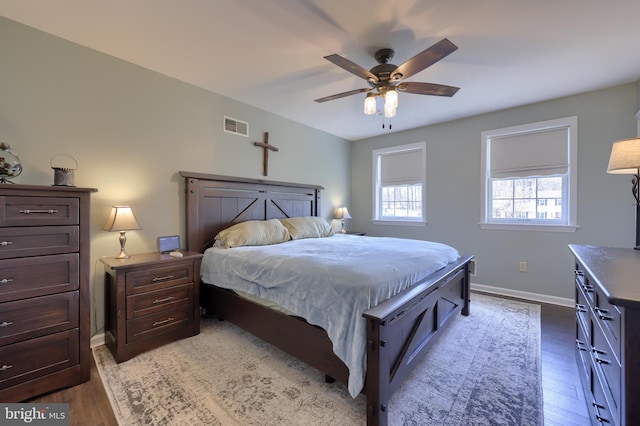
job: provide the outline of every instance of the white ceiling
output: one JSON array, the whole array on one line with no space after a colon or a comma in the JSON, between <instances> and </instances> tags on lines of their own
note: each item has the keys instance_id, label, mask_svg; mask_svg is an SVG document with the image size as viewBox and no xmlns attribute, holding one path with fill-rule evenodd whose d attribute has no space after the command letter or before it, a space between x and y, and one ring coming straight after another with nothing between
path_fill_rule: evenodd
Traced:
<instances>
[{"instance_id":1,"label":"white ceiling","mask_svg":"<svg viewBox=\"0 0 640 426\"><path fill-rule=\"evenodd\" d=\"M377 64L372 55L378 48L391 47L396 51L392 63L398 65L446 36L460 48L434 65L406 80L439 83L462 88L451 98L401 93L396 117L392 119L393 132L640 80L640 0L629 0L217 0L0 0L0 15L63 38L324 131L350 140L390 133L382 127L382 117L363 115L364 93L319 104L314 99L367 86L366 82L322 58L334 52L368 69Z\"/></svg>"}]
</instances>

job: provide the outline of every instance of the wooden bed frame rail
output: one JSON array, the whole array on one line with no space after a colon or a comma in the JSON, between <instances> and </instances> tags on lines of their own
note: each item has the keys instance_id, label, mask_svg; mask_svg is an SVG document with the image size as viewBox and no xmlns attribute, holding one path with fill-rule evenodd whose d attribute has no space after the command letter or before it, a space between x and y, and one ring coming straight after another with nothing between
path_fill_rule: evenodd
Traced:
<instances>
[{"instance_id":1,"label":"wooden bed frame rail","mask_svg":"<svg viewBox=\"0 0 640 426\"><path fill-rule=\"evenodd\" d=\"M367 367L364 391L367 399L367 425L385 426L388 422L388 401L417 363L428 353L428 349L440 335L440 331L459 313L469 315L469 263L474 256L462 256L455 262L429 276L415 285L364 313L367 324ZM247 220L261 220L300 216L319 216L320 186L295 184L185 172L179 172L185 178L187 237L187 249L202 252L212 243L217 232L233 224ZM233 292L208 283L201 283L200 303L207 313L214 314L231 322L279 348L333 378L347 384L348 368L333 352L331 342L323 329L309 324L301 318L286 315L240 297Z\"/></svg>"}]
</instances>

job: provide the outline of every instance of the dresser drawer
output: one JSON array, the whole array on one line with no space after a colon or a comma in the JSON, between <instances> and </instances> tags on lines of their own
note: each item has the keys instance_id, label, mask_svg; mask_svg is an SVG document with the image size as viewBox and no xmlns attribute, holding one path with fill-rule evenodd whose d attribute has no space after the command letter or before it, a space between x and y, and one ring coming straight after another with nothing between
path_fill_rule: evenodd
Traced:
<instances>
[{"instance_id":1,"label":"dresser drawer","mask_svg":"<svg viewBox=\"0 0 640 426\"><path fill-rule=\"evenodd\" d=\"M593 374L591 381L591 400L587 400L587 403L590 409L592 419L596 420L598 425L615 425L619 424L618 416L615 413L613 409L609 406L604 394L603 389L598 379L597 374ZM590 398L588 394L586 398Z\"/></svg>"},{"instance_id":2,"label":"dresser drawer","mask_svg":"<svg viewBox=\"0 0 640 426\"><path fill-rule=\"evenodd\" d=\"M582 327L585 331L586 337L585 343L589 344L590 340L589 329L590 317L589 319L590 311L590 306L585 293L582 287L576 284L575 290L576 298L575 297L576 303L575 308L577 321L581 322Z\"/></svg>"},{"instance_id":3,"label":"dresser drawer","mask_svg":"<svg viewBox=\"0 0 640 426\"><path fill-rule=\"evenodd\" d=\"M78 329L73 329L5 346L0 347L0 389L2 389L71 367L79 363Z\"/></svg>"},{"instance_id":4,"label":"dresser drawer","mask_svg":"<svg viewBox=\"0 0 640 426\"><path fill-rule=\"evenodd\" d=\"M187 323L193 321L193 306L187 306L179 309L165 311L134 319L127 322L127 343L131 343L150 338L165 332L185 327Z\"/></svg>"},{"instance_id":5,"label":"dresser drawer","mask_svg":"<svg viewBox=\"0 0 640 426\"><path fill-rule=\"evenodd\" d=\"M0 346L69 329L78 327L78 291L64 293L5 303L0 303Z\"/></svg>"},{"instance_id":6,"label":"dresser drawer","mask_svg":"<svg viewBox=\"0 0 640 426\"><path fill-rule=\"evenodd\" d=\"M128 296L127 301L127 319L136 318L165 310L169 310L188 305L192 305L194 293L193 284L189 283L184 285Z\"/></svg>"},{"instance_id":7,"label":"dresser drawer","mask_svg":"<svg viewBox=\"0 0 640 426\"><path fill-rule=\"evenodd\" d=\"M621 312L619 308L609 302L600 289L595 292L596 295L593 307L593 311L599 322L606 337L615 353L618 360L620 360L621 340L621 326L622 328Z\"/></svg>"},{"instance_id":8,"label":"dresser drawer","mask_svg":"<svg viewBox=\"0 0 640 426\"><path fill-rule=\"evenodd\" d=\"M11 196L4 196L0 198L1 215L0 216L0 226L7 227L61 225L75 225L79 223L79 198L49 197L33 197Z\"/></svg>"},{"instance_id":9,"label":"dresser drawer","mask_svg":"<svg viewBox=\"0 0 640 426\"><path fill-rule=\"evenodd\" d=\"M585 375L589 374L589 371L591 359L591 345L589 340L585 334L585 330L582 324L578 320L576 323L576 331L575 354L579 369L581 370L580 373Z\"/></svg>"},{"instance_id":10,"label":"dresser drawer","mask_svg":"<svg viewBox=\"0 0 640 426\"><path fill-rule=\"evenodd\" d=\"M76 290L79 286L79 256L76 252L71 254L0 260L0 302L2 302Z\"/></svg>"},{"instance_id":11,"label":"dresser drawer","mask_svg":"<svg viewBox=\"0 0 640 426\"><path fill-rule=\"evenodd\" d=\"M78 226L45 226L37 227L0 228L0 259L65 253L76 252L79 250L79 231Z\"/></svg>"},{"instance_id":12,"label":"dresser drawer","mask_svg":"<svg viewBox=\"0 0 640 426\"><path fill-rule=\"evenodd\" d=\"M619 411L621 403L621 366L619 362L616 358L605 337L602 330L599 326L597 320L593 320L592 325L592 350L591 354L596 373L599 377L604 394L610 406L611 411L615 413Z\"/></svg>"},{"instance_id":13,"label":"dresser drawer","mask_svg":"<svg viewBox=\"0 0 640 426\"><path fill-rule=\"evenodd\" d=\"M126 273L126 294L131 295L160 289L193 282L193 262L186 262L182 263L173 263L170 265L158 267L153 267L132 271Z\"/></svg>"}]
</instances>

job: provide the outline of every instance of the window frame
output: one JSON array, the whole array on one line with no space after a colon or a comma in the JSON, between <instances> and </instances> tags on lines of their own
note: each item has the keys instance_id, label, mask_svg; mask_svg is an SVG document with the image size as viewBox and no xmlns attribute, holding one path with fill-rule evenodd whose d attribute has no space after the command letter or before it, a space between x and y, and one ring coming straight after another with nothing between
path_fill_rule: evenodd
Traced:
<instances>
[{"instance_id":1,"label":"window frame","mask_svg":"<svg viewBox=\"0 0 640 426\"><path fill-rule=\"evenodd\" d=\"M372 155L372 193L373 200L372 207L372 222L375 224L394 225L417 226L422 226L427 223L426 214L426 141L421 142L377 149L373 150ZM421 172L420 177L422 188L421 194L422 198L421 203L421 217L417 218L409 217L400 217L390 218L381 216L382 194L382 187L380 184L380 158L385 155L401 153L407 151L418 151L420 156Z\"/></svg>"},{"instance_id":2,"label":"window frame","mask_svg":"<svg viewBox=\"0 0 640 426\"><path fill-rule=\"evenodd\" d=\"M482 229L516 230L566 232L574 232L578 228L577 218L577 116L561 118L481 132L481 220L479 224ZM541 219L526 220L514 218L510 220L504 219L496 220L491 218L491 200L492 192L491 185L493 181L490 174L491 139L510 136L538 131L548 131L560 128L568 128L568 170L563 181L563 205L566 209L566 222L559 223L547 222ZM553 176L564 176L562 175L549 175Z\"/></svg>"}]
</instances>

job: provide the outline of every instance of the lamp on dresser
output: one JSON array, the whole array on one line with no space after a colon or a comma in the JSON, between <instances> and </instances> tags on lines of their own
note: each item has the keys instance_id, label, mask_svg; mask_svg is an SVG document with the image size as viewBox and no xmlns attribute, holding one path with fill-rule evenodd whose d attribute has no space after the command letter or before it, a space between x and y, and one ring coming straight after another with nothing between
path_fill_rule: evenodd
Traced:
<instances>
[{"instance_id":1,"label":"lamp on dresser","mask_svg":"<svg viewBox=\"0 0 640 426\"><path fill-rule=\"evenodd\" d=\"M635 249L640 250L640 196L639 192L640 170L640 138L634 138L617 141L613 143L607 172L613 174L630 174L635 176L632 179L632 191L636 204L636 220L635 243Z\"/></svg>"},{"instance_id":2,"label":"lamp on dresser","mask_svg":"<svg viewBox=\"0 0 640 426\"><path fill-rule=\"evenodd\" d=\"M126 259L130 257L125 251L126 237L126 231L131 230L138 230L142 229L136 219L130 206L119 205L113 206L110 214L106 222L101 229L111 232L120 232L119 240L120 244L120 252L116 258L119 259Z\"/></svg>"},{"instance_id":3,"label":"lamp on dresser","mask_svg":"<svg viewBox=\"0 0 640 426\"><path fill-rule=\"evenodd\" d=\"M348 211L347 207L341 207L337 209L337 210L335 218L341 220L341 233L346 233L345 224L345 219L351 218L351 217Z\"/></svg>"}]
</instances>

